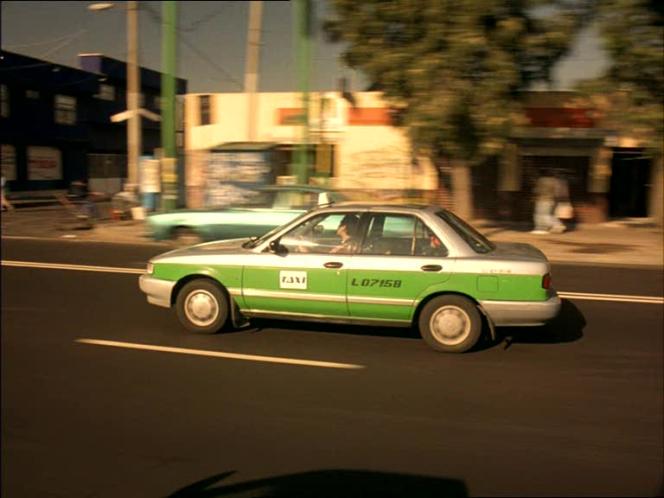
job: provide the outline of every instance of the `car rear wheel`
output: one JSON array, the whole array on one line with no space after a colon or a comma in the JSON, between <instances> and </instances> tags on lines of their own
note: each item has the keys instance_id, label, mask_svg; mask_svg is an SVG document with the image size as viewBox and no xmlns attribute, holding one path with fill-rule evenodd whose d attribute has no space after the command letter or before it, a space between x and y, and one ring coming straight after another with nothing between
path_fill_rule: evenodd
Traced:
<instances>
[{"instance_id":1,"label":"car rear wheel","mask_svg":"<svg viewBox=\"0 0 664 498\"><path fill-rule=\"evenodd\" d=\"M178 246L183 246L194 245L202 242L203 241L200 235L194 230L190 228L186 227L178 227L173 231L172 238Z\"/></svg>"},{"instance_id":2,"label":"car rear wheel","mask_svg":"<svg viewBox=\"0 0 664 498\"><path fill-rule=\"evenodd\" d=\"M177 295L176 304L176 311L178 318L187 330L195 333L206 334L215 334L225 325L229 315L229 304L228 299L222 289L212 281L205 279L196 279L184 285Z\"/></svg>"},{"instance_id":3,"label":"car rear wheel","mask_svg":"<svg viewBox=\"0 0 664 498\"><path fill-rule=\"evenodd\" d=\"M436 297L427 303L422 310L418 323L420 332L424 340L434 349L444 352L465 352L475 346L481 336L482 322L480 314L476 306L468 299L461 296L451 295Z\"/></svg>"}]
</instances>

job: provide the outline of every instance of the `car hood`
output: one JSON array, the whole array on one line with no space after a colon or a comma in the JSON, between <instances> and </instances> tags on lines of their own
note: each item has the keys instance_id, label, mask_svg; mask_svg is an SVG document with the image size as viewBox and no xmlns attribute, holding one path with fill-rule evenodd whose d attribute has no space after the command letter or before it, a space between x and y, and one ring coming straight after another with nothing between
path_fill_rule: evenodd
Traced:
<instances>
[{"instance_id":1,"label":"car hood","mask_svg":"<svg viewBox=\"0 0 664 498\"><path fill-rule=\"evenodd\" d=\"M496 248L487 255L493 258L515 260L521 260L537 262L549 262L543 252L531 244L522 243L493 242Z\"/></svg>"},{"instance_id":2,"label":"car hood","mask_svg":"<svg viewBox=\"0 0 664 498\"><path fill-rule=\"evenodd\" d=\"M152 259L153 263L165 259L205 255L212 253L219 254L229 254L243 252L242 244L249 240L248 238L243 238L239 239L233 239L220 241L216 241L199 244L192 246L173 250L160 255Z\"/></svg>"}]
</instances>

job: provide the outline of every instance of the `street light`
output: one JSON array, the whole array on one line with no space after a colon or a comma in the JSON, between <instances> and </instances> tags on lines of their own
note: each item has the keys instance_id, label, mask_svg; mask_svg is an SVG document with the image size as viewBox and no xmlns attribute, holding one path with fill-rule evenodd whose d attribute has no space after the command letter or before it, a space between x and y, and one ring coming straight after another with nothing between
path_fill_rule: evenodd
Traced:
<instances>
[{"instance_id":1,"label":"street light","mask_svg":"<svg viewBox=\"0 0 664 498\"><path fill-rule=\"evenodd\" d=\"M127 1L127 43L128 47L126 100L128 109L123 113L113 116L112 121L118 121L127 120L127 148L128 166L127 179L130 184L138 185L138 166L141 153L141 115L139 109L140 75L138 68L138 8L137 1ZM108 10L115 7L115 3L94 3L87 6L90 11L99 11Z\"/></svg>"}]
</instances>

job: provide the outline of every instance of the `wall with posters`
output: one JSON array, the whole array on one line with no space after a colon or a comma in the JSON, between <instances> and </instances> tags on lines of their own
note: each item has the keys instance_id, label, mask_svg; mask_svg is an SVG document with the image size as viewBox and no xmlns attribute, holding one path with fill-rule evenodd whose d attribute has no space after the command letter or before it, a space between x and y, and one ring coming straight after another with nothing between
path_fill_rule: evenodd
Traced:
<instances>
[{"instance_id":1,"label":"wall with posters","mask_svg":"<svg viewBox=\"0 0 664 498\"><path fill-rule=\"evenodd\" d=\"M255 193L256 188L273 183L274 177L271 166L271 151L267 150L257 151L231 151L214 149L209 152L205 166L204 202L206 206L222 206L249 202Z\"/></svg>"}]
</instances>

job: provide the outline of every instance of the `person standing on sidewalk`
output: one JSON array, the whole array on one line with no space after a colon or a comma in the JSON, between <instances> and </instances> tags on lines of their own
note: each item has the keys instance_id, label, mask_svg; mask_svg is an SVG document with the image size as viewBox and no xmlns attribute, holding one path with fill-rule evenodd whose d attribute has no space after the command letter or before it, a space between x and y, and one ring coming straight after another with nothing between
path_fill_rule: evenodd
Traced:
<instances>
[{"instance_id":1,"label":"person standing on sidewalk","mask_svg":"<svg viewBox=\"0 0 664 498\"><path fill-rule=\"evenodd\" d=\"M9 211L13 210L14 208L10 201L7 199L6 194L6 180L4 176L4 174L1 178L1 190L2 202L2 211L8 210Z\"/></svg>"},{"instance_id":2,"label":"person standing on sidewalk","mask_svg":"<svg viewBox=\"0 0 664 498\"><path fill-rule=\"evenodd\" d=\"M563 233L567 228L565 224L565 220L569 220L573 218L573 209L570 200L569 185L563 170L555 170L555 200L556 202L554 210L554 224L550 230L552 233Z\"/></svg>"},{"instance_id":3,"label":"person standing on sidewalk","mask_svg":"<svg viewBox=\"0 0 664 498\"><path fill-rule=\"evenodd\" d=\"M534 219L534 228L530 233L537 234L545 234L549 232L555 224L553 215L553 211L555 206L556 186L556 180L551 174L549 170L544 170L542 175L536 181L534 190L535 196Z\"/></svg>"}]
</instances>

